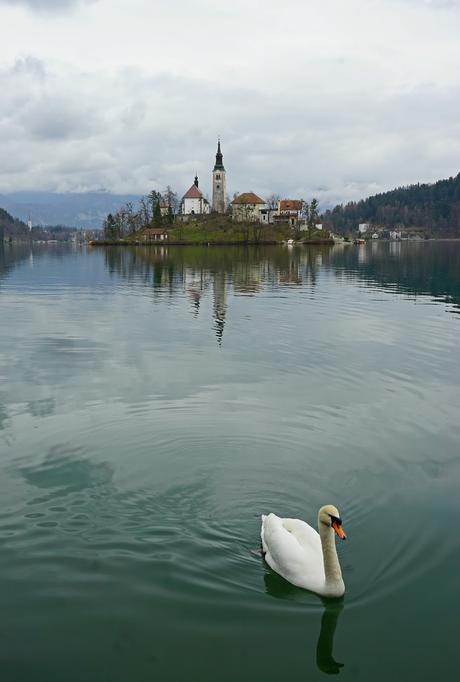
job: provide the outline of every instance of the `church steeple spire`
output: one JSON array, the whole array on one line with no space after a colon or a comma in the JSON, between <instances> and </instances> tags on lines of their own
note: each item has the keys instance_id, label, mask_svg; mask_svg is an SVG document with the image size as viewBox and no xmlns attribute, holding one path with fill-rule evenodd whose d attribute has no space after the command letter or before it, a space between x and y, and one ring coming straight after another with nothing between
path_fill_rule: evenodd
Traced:
<instances>
[{"instance_id":1,"label":"church steeple spire","mask_svg":"<svg viewBox=\"0 0 460 682\"><path fill-rule=\"evenodd\" d=\"M214 171L216 170L225 171L225 169L223 163L223 155L221 151L221 147L220 138L218 140L218 146L216 156L216 161L214 169Z\"/></svg>"},{"instance_id":2,"label":"church steeple spire","mask_svg":"<svg viewBox=\"0 0 460 682\"><path fill-rule=\"evenodd\" d=\"M227 207L226 184L226 172L223 163L223 155L221 149L220 137L218 141L215 166L212 173L213 187L212 207L213 211L221 214L225 213Z\"/></svg>"}]
</instances>

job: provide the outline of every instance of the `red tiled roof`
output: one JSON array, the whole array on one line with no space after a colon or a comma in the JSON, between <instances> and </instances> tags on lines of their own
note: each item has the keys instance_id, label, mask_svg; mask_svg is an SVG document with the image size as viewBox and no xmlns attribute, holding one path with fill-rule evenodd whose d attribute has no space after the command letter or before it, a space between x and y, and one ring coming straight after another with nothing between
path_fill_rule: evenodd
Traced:
<instances>
[{"instance_id":1,"label":"red tiled roof","mask_svg":"<svg viewBox=\"0 0 460 682\"><path fill-rule=\"evenodd\" d=\"M190 188L185 194L183 198L184 199L199 199L203 197L202 193L194 183Z\"/></svg>"},{"instance_id":2,"label":"red tiled roof","mask_svg":"<svg viewBox=\"0 0 460 682\"><path fill-rule=\"evenodd\" d=\"M302 206L302 201L300 200L289 200L285 199L287 200L281 200L280 203L280 211L297 211L301 210Z\"/></svg>"},{"instance_id":3,"label":"red tiled roof","mask_svg":"<svg viewBox=\"0 0 460 682\"><path fill-rule=\"evenodd\" d=\"M252 192L246 192L248 193L243 193L239 195L233 200L232 204L265 204L266 202L256 194Z\"/></svg>"},{"instance_id":4,"label":"red tiled roof","mask_svg":"<svg viewBox=\"0 0 460 682\"><path fill-rule=\"evenodd\" d=\"M151 236L167 234L167 230L160 228L146 228L143 230L143 234L147 236Z\"/></svg>"},{"instance_id":5,"label":"red tiled roof","mask_svg":"<svg viewBox=\"0 0 460 682\"><path fill-rule=\"evenodd\" d=\"M168 203L164 200L160 200L160 207L161 209L168 208L170 208L169 207Z\"/></svg>"}]
</instances>

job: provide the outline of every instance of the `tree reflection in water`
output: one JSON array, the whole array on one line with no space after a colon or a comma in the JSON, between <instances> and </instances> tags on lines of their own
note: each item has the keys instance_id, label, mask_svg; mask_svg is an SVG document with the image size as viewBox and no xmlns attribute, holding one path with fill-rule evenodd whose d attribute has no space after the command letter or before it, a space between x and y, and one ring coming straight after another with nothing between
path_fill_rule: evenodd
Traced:
<instances>
[{"instance_id":1,"label":"tree reflection in water","mask_svg":"<svg viewBox=\"0 0 460 682\"><path fill-rule=\"evenodd\" d=\"M130 281L140 281L151 287L155 297L165 296L172 297L186 295L190 302L193 316L198 317L203 296L212 295L213 327L219 346L222 342L227 313L229 292L238 295L254 296L266 289L273 290L284 287L300 286L305 283L316 284L318 267L328 260L329 247L310 249L299 248L247 247L159 247L108 248L104 250L106 266L111 274L121 276Z\"/></svg>"},{"instance_id":2,"label":"tree reflection in water","mask_svg":"<svg viewBox=\"0 0 460 682\"><path fill-rule=\"evenodd\" d=\"M460 301L460 285L457 273L460 266L460 251L458 245L446 242L412 243L383 243L358 246L296 246L208 247L198 246L176 247L152 246L104 248L105 265L111 274L120 276L130 281L142 282L151 287L154 297L166 296L171 298L184 295L190 300L192 315L198 316L204 296L212 295L213 326L219 345L221 345L231 295L255 296L264 291L276 292L288 287L310 287L313 292L321 283L321 278L331 275L349 282L366 283L372 287L379 287L413 296L434 296L452 305L452 312L458 312Z\"/></svg>"}]
</instances>

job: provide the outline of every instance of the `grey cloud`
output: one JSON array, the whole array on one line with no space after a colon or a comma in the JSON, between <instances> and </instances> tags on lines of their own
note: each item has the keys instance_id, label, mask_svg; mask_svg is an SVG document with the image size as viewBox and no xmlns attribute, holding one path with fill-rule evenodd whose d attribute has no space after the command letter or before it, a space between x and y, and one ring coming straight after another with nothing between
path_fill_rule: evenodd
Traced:
<instances>
[{"instance_id":1,"label":"grey cloud","mask_svg":"<svg viewBox=\"0 0 460 682\"><path fill-rule=\"evenodd\" d=\"M33 11L42 12L48 12L61 13L74 8L79 5L91 4L99 1L97 0L0 0L0 4L13 6L24 7Z\"/></svg>"},{"instance_id":2,"label":"grey cloud","mask_svg":"<svg viewBox=\"0 0 460 682\"><path fill-rule=\"evenodd\" d=\"M19 137L21 129L25 139L58 141L71 138L77 140L83 137L88 138L103 126L103 118L91 105L91 99L66 88L65 84L53 78L48 83L46 67L42 61L29 57L18 59L10 69L0 71L0 83L5 87L4 96L0 105L0 116L3 121L3 128L8 138L14 130ZM0 130L0 140L2 135Z\"/></svg>"},{"instance_id":3,"label":"grey cloud","mask_svg":"<svg viewBox=\"0 0 460 682\"><path fill-rule=\"evenodd\" d=\"M230 192L252 190L266 195L274 191L287 195L318 196L324 206L418 180L430 180L456 173L460 156L460 126L456 114L460 106L460 94L457 87L419 86L385 94L377 89L321 89L311 98L289 97L274 91L260 90L169 75L148 78L136 69L124 70L115 75L74 72L60 76L40 63L27 59L0 73L0 90L7 95L0 100L0 142L3 152L0 173L0 191L31 188L64 191L87 191L101 186L120 193L144 192L170 184L181 194L189 187L197 170L203 192L210 193L210 177L217 135L221 134ZM16 159L15 164L7 164L6 159ZM324 68L330 73L330 62Z\"/></svg>"},{"instance_id":4,"label":"grey cloud","mask_svg":"<svg viewBox=\"0 0 460 682\"><path fill-rule=\"evenodd\" d=\"M97 132L103 124L98 114L87 107L71 99L67 99L55 96L40 98L33 106L28 108L18 119L33 138L45 141L56 141L69 139L78 140L89 137Z\"/></svg>"},{"instance_id":5,"label":"grey cloud","mask_svg":"<svg viewBox=\"0 0 460 682\"><path fill-rule=\"evenodd\" d=\"M23 74L27 74L40 80L45 78L46 74L45 64L42 60L35 58L29 55L29 56L18 58L13 66L11 70L14 73Z\"/></svg>"},{"instance_id":6,"label":"grey cloud","mask_svg":"<svg viewBox=\"0 0 460 682\"><path fill-rule=\"evenodd\" d=\"M416 7L424 6L433 9L451 9L460 7L460 0L396 0L396 2L401 2L413 5Z\"/></svg>"}]
</instances>

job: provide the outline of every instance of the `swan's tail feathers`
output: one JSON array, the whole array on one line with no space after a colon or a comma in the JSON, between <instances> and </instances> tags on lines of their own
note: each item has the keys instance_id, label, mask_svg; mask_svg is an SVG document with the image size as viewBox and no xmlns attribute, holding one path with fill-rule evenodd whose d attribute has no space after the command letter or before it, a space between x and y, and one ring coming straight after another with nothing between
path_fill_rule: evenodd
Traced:
<instances>
[{"instance_id":1,"label":"swan's tail feathers","mask_svg":"<svg viewBox=\"0 0 460 682\"><path fill-rule=\"evenodd\" d=\"M264 528L267 517L266 515L262 515L261 517L262 521L261 530L261 534L262 552L264 556L268 550L265 542L264 535Z\"/></svg>"}]
</instances>

